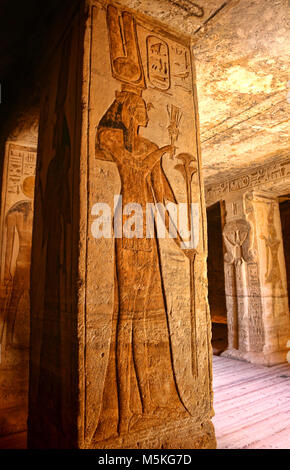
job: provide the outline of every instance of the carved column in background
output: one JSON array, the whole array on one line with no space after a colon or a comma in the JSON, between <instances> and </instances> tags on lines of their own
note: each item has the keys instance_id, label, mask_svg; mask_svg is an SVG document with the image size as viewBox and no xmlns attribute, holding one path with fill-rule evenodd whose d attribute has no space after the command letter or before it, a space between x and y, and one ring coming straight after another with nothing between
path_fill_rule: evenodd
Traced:
<instances>
[{"instance_id":1,"label":"carved column in background","mask_svg":"<svg viewBox=\"0 0 290 470\"><path fill-rule=\"evenodd\" d=\"M289 311L287 301L287 287L280 218L278 202L270 193L253 191L245 193L240 193L226 200L226 225L224 229L224 240L227 251L225 258L225 271L227 308L229 327L229 348L223 355L247 360L251 362L269 365L286 361L287 349L287 337L289 340Z\"/></svg>"},{"instance_id":2,"label":"carved column in background","mask_svg":"<svg viewBox=\"0 0 290 470\"><path fill-rule=\"evenodd\" d=\"M197 107L190 39L166 30L158 23L114 6L112 2L92 1L83 38L82 33L83 12L75 16L49 68L48 84L43 99L43 112L40 124L39 153L32 274L32 338L29 442L31 446L109 448L130 447L206 448L216 446L212 421L212 402L210 326L206 286L206 244L204 199L200 165ZM187 221L194 226L195 242L194 249L181 250L179 239L157 239L155 229L147 239L145 231L140 238L94 238L92 228L99 214L94 210L95 203L106 203L114 210L114 195L122 194L124 204L138 202L144 213L146 204L174 202L195 203L196 211ZM125 216L121 221L128 225L129 221Z\"/></svg>"},{"instance_id":3,"label":"carved column in background","mask_svg":"<svg viewBox=\"0 0 290 470\"><path fill-rule=\"evenodd\" d=\"M27 420L29 348L29 333L30 311L29 293L30 279L30 262L32 235L34 184L34 178L36 162L36 148L28 143L18 144L24 139L15 132L15 140L7 142L4 160L4 172L2 182L2 196L0 228L0 247L1 269L0 298L0 343L1 347L0 364L0 435L3 435L26 430Z\"/></svg>"}]
</instances>

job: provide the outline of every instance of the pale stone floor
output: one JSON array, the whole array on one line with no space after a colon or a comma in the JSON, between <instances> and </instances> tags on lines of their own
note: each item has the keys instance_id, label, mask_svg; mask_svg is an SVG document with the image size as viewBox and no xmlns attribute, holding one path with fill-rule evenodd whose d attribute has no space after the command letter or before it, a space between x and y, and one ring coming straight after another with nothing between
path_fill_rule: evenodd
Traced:
<instances>
[{"instance_id":1,"label":"pale stone floor","mask_svg":"<svg viewBox=\"0 0 290 470\"><path fill-rule=\"evenodd\" d=\"M215 413L213 420L219 449L290 449L290 364L286 364L270 367L259 366L236 360L213 356L214 405Z\"/></svg>"},{"instance_id":2,"label":"pale stone floor","mask_svg":"<svg viewBox=\"0 0 290 470\"><path fill-rule=\"evenodd\" d=\"M290 364L284 364L269 368L248 363L216 356L213 356L214 382L214 402L215 416L213 420L215 426L217 441L219 449L277 449L290 448ZM0 448L26 448L26 433L20 433L0 439Z\"/></svg>"}]
</instances>

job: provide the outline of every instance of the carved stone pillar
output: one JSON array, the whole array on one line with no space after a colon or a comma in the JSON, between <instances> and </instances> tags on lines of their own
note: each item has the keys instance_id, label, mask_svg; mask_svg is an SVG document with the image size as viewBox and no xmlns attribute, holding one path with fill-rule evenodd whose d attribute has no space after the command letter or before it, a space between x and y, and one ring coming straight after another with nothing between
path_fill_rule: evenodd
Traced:
<instances>
[{"instance_id":1,"label":"carved stone pillar","mask_svg":"<svg viewBox=\"0 0 290 470\"><path fill-rule=\"evenodd\" d=\"M212 422L212 400L210 324L206 285L206 232L203 184L201 177L197 106L190 38L171 32L158 23L108 2L91 1L86 15L81 11L76 14L49 66L40 127L32 271L32 330L29 445L34 447L129 448L208 448L216 446ZM187 236L159 238L155 214L149 236L146 230L149 223L144 218L147 205L182 202L186 209L193 203L194 210L187 213L186 227L193 225L194 244L185 251L180 244ZM128 203L138 204L138 208L128 212ZM138 230L138 235L126 236L127 232ZM140 210L144 225L140 227Z\"/></svg>"},{"instance_id":2,"label":"carved stone pillar","mask_svg":"<svg viewBox=\"0 0 290 470\"><path fill-rule=\"evenodd\" d=\"M228 357L233 357L267 365L272 365L287 360L287 343L290 332L287 286L279 207L277 199L270 192L253 191L244 193L239 193L226 201L226 222L223 233L226 250L225 259L225 272L229 341L229 349L222 354Z\"/></svg>"}]
</instances>

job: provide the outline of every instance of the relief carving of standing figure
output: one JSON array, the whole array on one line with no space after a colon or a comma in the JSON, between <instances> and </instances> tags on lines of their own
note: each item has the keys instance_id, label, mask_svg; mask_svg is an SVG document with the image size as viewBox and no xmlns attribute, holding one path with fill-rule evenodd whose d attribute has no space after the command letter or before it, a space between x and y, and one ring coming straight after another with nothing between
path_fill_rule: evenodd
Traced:
<instances>
[{"instance_id":1,"label":"relief carving of standing figure","mask_svg":"<svg viewBox=\"0 0 290 470\"><path fill-rule=\"evenodd\" d=\"M19 313L22 317L25 312L19 312L18 309L21 299L26 295L28 300L29 295L30 279L30 266L32 235L33 213L34 176L26 177L22 186L22 192L30 199L16 203L7 213L5 222L7 237L7 244L5 258L5 283L10 292L4 313L4 321L0 340L2 344L4 329L6 325L6 349L10 346L21 348L28 348L29 342L28 323L29 325L28 311L26 322L24 318L19 318L19 323L21 326L22 333L21 337L16 337L15 332L16 325ZM17 233L19 247L16 262L15 271L13 275L11 273L11 268L15 239Z\"/></svg>"},{"instance_id":2,"label":"relief carving of standing figure","mask_svg":"<svg viewBox=\"0 0 290 470\"><path fill-rule=\"evenodd\" d=\"M115 312L113 320L108 366L104 387L101 413L93 439L100 440L138 428L138 423L169 417L188 416L188 412L180 396L174 370L166 301L162 275L159 243L155 233L153 238L123 238L115 238L115 264L116 268L115 283ZM122 92L116 92L116 98L99 123L96 138L96 159L114 162L117 166L121 181L121 193L123 200L123 206L132 202L140 204L145 215L146 203L175 201L174 195L161 165L162 157L167 153L173 155L175 148L171 145L160 148L155 144L139 135L139 128L148 126L148 117L146 104L139 90L123 85ZM185 256L190 256L194 250L184 250ZM123 214L123 227L126 220ZM176 241L180 245L180 238Z\"/></svg>"}]
</instances>

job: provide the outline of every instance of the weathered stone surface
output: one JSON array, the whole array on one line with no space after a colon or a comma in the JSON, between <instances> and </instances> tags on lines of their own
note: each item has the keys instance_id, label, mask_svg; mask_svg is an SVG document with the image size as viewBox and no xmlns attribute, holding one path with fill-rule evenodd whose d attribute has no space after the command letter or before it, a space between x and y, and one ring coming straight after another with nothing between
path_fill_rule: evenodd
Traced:
<instances>
[{"instance_id":1,"label":"weathered stone surface","mask_svg":"<svg viewBox=\"0 0 290 470\"><path fill-rule=\"evenodd\" d=\"M196 96L189 39L168 32L151 20L102 1L94 1L90 4L84 39L81 35L83 16L77 14L51 64L40 125L35 223L32 264L32 334L29 446L68 447L106 448L115 447L186 447L207 448L216 446L211 420L212 412L210 324L206 285L206 233L204 199L200 166ZM148 238L143 230L141 237L112 236L96 238L95 231L101 214L96 203L107 203L109 208L115 208L114 221L118 218L115 195L122 194L124 211L127 203L138 203L144 212L146 204L172 202L195 203L195 244L184 251L181 247L182 239L158 239L154 230ZM123 228L134 225L125 215L121 220ZM81 42L84 42L83 73L80 65L82 58ZM82 80L82 97L77 94Z\"/></svg>"},{"instance_id":2,"label":"weathered stone surface","mask_svg":"<svg viewBox=\"0 0 290 470\"><path fill-rule=\"evenodd\" d=\"M206 23L224 9L227 5L231 3L231 0L226 2L222 0L198 0L196 1L190 0L120 0L119 3L125 6L135 9L141 13L149 15L155 19L157 19L178 31L192 36L202 29Z\"/></svg>"},{"instance_id":3,"label":"weathered stone surface","mask_svg":"<svg viewBox=\"0 0 290 470\"><path fill-rule=\"evenodd\" d=\"M289 16L288 2L284 0L275 1L267 0L254 1L248 0L238 2L233 2L206 25L205 31L197 33L200 37L194 48L196 62L201 131L201 139L204 173L206 184L214 182L217 176L222 179L228 178L239 174L241 168L264 163L265 159L274 159L285 154L289 148L289 126L288 122L289 108L288 90L289 48L288 20Z\"/></svg>"}]
</instances>

